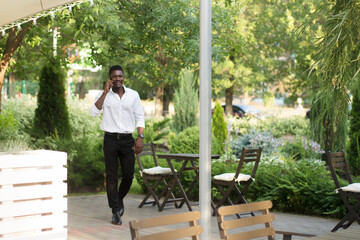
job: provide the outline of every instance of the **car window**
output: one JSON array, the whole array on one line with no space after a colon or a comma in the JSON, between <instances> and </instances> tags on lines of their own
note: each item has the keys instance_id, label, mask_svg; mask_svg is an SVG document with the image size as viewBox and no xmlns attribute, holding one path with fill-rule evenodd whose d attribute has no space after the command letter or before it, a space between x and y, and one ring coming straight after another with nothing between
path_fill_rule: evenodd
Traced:
<instances>
[{"instance_id":1,"label":"car window","mask_svg":"<svg viewBox=\"0 0 360 240\"><path fill-rule=\"evenodd\" d=\"M233 106L233 112L239 112L240 110L240 108L235 106Z\"/></svg>"}]
</instances>

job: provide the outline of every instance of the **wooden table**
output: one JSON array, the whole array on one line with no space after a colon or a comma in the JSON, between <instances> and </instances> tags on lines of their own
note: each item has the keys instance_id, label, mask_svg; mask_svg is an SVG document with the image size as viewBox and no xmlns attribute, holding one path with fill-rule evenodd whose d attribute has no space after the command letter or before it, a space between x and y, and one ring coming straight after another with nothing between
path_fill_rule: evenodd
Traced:
<instances>
[{"instance_id":1,"label":"wooden table","mask_svg":"<svg viewBox=\"0 0 360 240\"><path fill-rule=\"evenodd\" d=\"M182 199L179 207L182 207L185 202L190 212L192 209L189 200L188 196L198 180L199 180L199 168L197 164L199 158L199 154L183 153L176 153L174 154L159 154L156 156L160 159L166 159L169 166L174 176L175 181L173 183L170 190L166 196L163 203L164 204L169 200L170 194L174 189L176 185L178 186L182 195ZM186 193L181 183L179 178L184 170L191 170L195 171L196 175L189 188ZM180 169L181 170L176 171L172 163L172 160L179 161L184 161ZM211 159L216 159L220 158L220 155L211 155ZM187 167L188 162L190 161L191 167Z\"/></svg>"},{"instance_id":2,"label":"wooden table","mask_svg":"<svg viewBox=\"0 0 360 240\"><path fill-rule=\"evenodd\" d=\"M360 227L358 226L355 227L343 230L339 230L336 232L332 232L327 234L321 235L314 237L308 238L306 239L313 240L353 240L360 239Z\"/></svg>"}]
</instances>

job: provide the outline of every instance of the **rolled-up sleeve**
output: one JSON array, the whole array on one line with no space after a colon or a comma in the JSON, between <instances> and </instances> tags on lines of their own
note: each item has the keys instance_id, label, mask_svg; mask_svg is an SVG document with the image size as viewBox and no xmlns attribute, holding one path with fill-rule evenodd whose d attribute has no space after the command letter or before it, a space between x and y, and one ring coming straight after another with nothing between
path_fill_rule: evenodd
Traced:
<instances>
[{"instance_id":1,"label":"rolled-up sleeve","mask_svg":"<svg viewBox=\"0 0 360 240\"><path fill-rule=\"evenodd\" d=\"M134 114L136 122L136 128L141 127L145 128L145 124L144 111L142 104L141 106L141 101L139 95L137 94L134 104Z\"/></svg>"},{"instance_id":2,"label":"rolled-up sleeve","mask_svg":"<svg viewBox=\"0 0 360 240\"><path fill-rule=\"evenodd\" d=\"M90 115L94 117L97 117L101 112L102 111L98 109L95 105L95 104L102 94L102 92L100 92L97 96L95 100L93 105L91 106L90 111Z\"/></svg>"}]
</instances>

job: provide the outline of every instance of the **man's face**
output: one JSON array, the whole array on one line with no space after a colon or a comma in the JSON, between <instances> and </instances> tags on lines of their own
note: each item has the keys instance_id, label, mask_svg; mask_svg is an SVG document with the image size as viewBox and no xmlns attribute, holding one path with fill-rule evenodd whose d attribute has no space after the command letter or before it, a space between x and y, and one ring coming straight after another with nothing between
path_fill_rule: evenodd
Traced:
<instances>
[{"instance_id":1,"label":"man's face","mask_svg":"<svg viewBox=\"0 0 360 240\"><path fill-rule=\"evenodd\" d=\"M113 84L113 88L118 88L122 87L124 80L124 75L122 71L120 70L115 70L110 73L110 80L111 80Z\"/></svg>"}]
</instances>

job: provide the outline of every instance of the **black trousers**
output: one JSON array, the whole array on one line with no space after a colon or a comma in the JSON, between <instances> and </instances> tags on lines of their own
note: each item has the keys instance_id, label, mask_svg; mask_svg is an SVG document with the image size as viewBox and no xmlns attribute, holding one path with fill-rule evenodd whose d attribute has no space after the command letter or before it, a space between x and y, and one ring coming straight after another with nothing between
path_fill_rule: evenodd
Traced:
<instances>
[{"instance_id":1,"label":"black trousers","mask_svg":"<svg viewBox=\"0 0 360 240\"><path fill-rule=\"evenodd\" d=\"M105 133L104 138L104 152L106 171L106 183L108 203L113 212L118 211L123 205L123 199L126 195L130 189L133 180L134 174L134 167L135 161L134 150L132 149L134 145L134 139L131 134L127 135L112 135ZM118 176L119 164L120 162L122 177L119 189L117 189L118 183Z\"/></svg>"}]
</instances>

